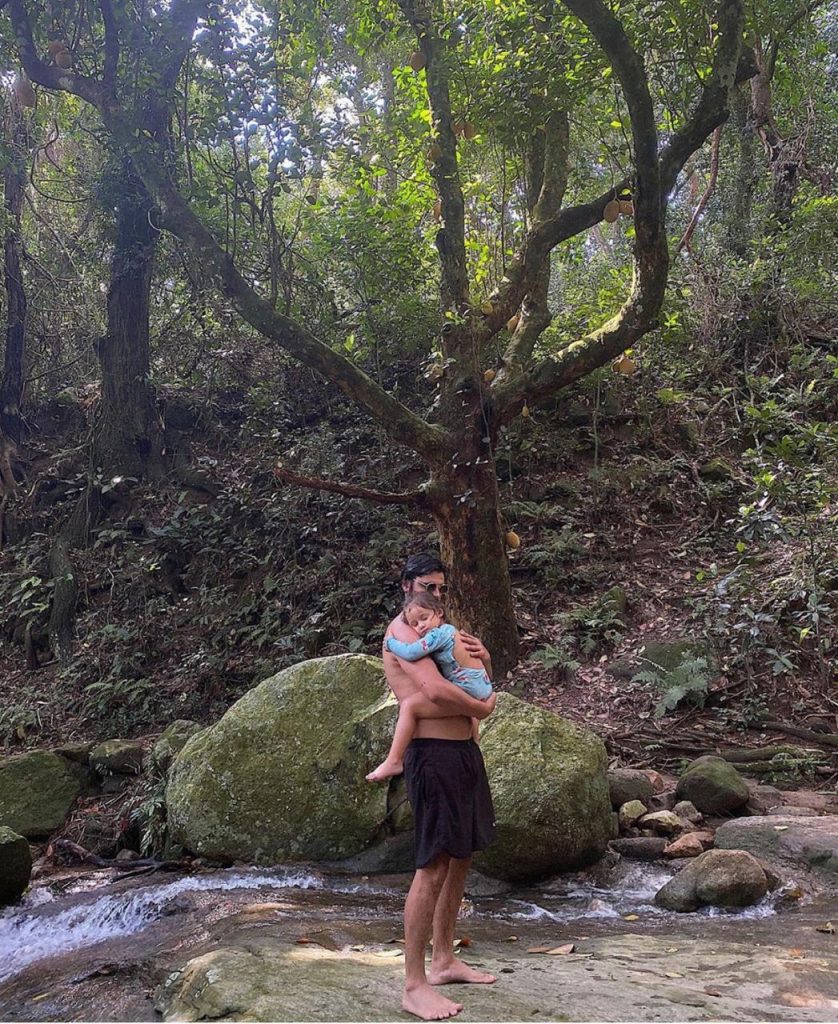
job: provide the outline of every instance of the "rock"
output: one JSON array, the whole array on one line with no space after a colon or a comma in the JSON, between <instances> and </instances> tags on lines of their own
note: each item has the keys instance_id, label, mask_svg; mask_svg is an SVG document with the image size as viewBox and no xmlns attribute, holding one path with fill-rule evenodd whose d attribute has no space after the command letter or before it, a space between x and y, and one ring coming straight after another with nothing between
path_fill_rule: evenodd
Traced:
<instances>
[{"instance_id":1,"label":"rock","mask_svg":"<svg viewBox=\"0 0 838 1024\"><path fill-rule=\"evenodd\" d=\"M711 649L706 645L690 640L660 642L649 640L634 654L615 659L607 665L607 672L617 678L631 679L636 673L643 669L658 668L665 672L672 671L689 658L705 657L712 666L716 660Z\"/></svg>"},{"instance_id":2,"label":"rock","mask_svg":"<svg viewBox=\"0 0 838 1024\"><path fill-rule=\"evenodd\" d=\"M735 811L747 804L750 794L747 784L732 765L721 758L709 755L697 759L690 764L679 780L676 789L676 795L679 800L688 800L703 814L717 814Z\"/></svg>"},{"instance_id":3,"label":"rock","mask_svg":"<svg viewBox=\"0 0 838 1024\"><path fill-rule=\"evenodd\" d=\"M652 797L653 789L652 784L645 772L639 770L626 768L611 769L607 774L610 802L614 808L618 808L625 804L635 800L641 801L648 806L647 801Z\"/></svg>"},{"instance_id":4,"label":"rock","mask_svg":"<svg viewBox=\"0 0 838 1024\"><path fill-rule=\"evenodd\" d=\"M387 813L387 786L368 784L364 775L386 755L397 715L396 703L387 688L380 659L362 655L345 655L302 662L275 675L247 692L216 724L192 736L171 766L165 791L172 840L205 857L271 864L287 860L338 860L358 854L374 840Z\"/></svg>"},{"instance_id":5,"label":"rock","mask_svg":"<svg viewBox=\"0 0 838 1024\"><path fill-rule=\"evenodd\" d=\"M716 848L748 850L763 860L784 862L798 868L813 869L828 875L833 883L838 872L838 819L832 816L799 817L793 816L773 816L736 819L723 823L716 832Z\"/></svg>"},{"instance_id":6,"label":"rock","mask_svg":"<svg viewBox=\"0 0 838 1024\"><path fill-rule=\"evenodd\" d=\"M819 811L813 808L800 805L779 805L770 809L767 813L769 817L815 817L820 815Z\"/></svg>"},{"instance_id":7,"label":"rock","mask_svg":"<svg viewBox=\"0 0 838 1024\"><path fill-rule=\"evenodd\" d=\"M667 810L673 810L677 801L674 789L662 792L653 794L649 802L649 807L650 811Z\"/></svg>"},{"instance_id":8,"label":"rock","mask_svg":"<svg viewBox=\"0 0 838 1024\"><path fill-rule=\"evenodd\" d=\"M670 836L674 835L682 829L684 823L678 816L671 811L666 810L662 810L647 814L640 819L639 824L641 828L648 829L655 833Z\"/></svg>"},{"instance_id":9,"label":"rock","mask_svg":"<svg viewBox=\"0 0 838 1024\"><path fill-rule=\"evenodd\" d=\"M0 826L0 907L15 902L22 896L29 884L32 870L32 857L27 839L6 826Z\"/></svg>"},{"instance_id":10,"label":"rock","mask_svg":"<svg viewBox=\"0 0 838 1024\"><path fill-rule=\"evenodd\" d=\"M475 867L487 874L513 881L530 880L581 867L598 859L605 851L612 827L604 745L599 737L561 717L501 693L496 708L481 730L481 746L492 790L497 826L497 839L491 847L475 856Z\"/></svg>"},{"instance_id":11,"label":"rock","mask_svg":"<svg viewBox=\"0 0 838 1024\"><path fill-rule=\"evenodd\" d=\"M639 837L635 838L621 838L611 841L610 848L626 858L647 861L655 860L661 857L665 848L668 844L666 838L652 838Z\"/></svg>"},{"instance_id":12,"label":"rock","mask_svg":"<svg viewBox=\"0 0 838 1024\"><path fill-rule=\"evenodd\" d=\"M387 838L373 846L338 863L340 869L353 874L384 874L408 872L414 870L413 838L410 832L402 832Z\"/></svg>"},{"instance_id":13,"label":"rock","mask_svg":"<svg viewBox=\"0 0 838 1024\"><path fill-rule=\"evenodd\" d=\"M757 813L764 814L771 808L781 803L782 793L774 786L758 784L748 788L751 788L748 807Z\"/></svg>"},{"instance_id":14,"label":"rock","mask_svg":"<svg viewBox=\"0 0 838 1024\"><path fill-rule=\"evenodd\" d=\"M727 907L743 907L752 905L760 900L768 891L766 875L759 862L749 853L739 850L723 850L715 849L703 853L690 862L659 890L655 897L655 903L663 908L679 912L691 912L704 905Z\"/></svg>"},{"instance_id":15,"label":"rock","mask_svg":"<svg viewBox=\"0 0 838 1024\"><path fill-rule=\"evenodd\" d=\"M632 800L622 805L618 813L618 818L620 829L623 830L632 826L648 813L644 804L639 800Z\"/></svg>"},{"instance_id":16,"label":"rock","mask_svg":"<svg viewBox=\"0 0 838 1024\"><path fill-rule=\"evenodd\" d=\"M116 861L121 863L126 862L132 862L140 859L140 854L134 850L125 848L117 852L115 859Z\"/></svg>"},{"instance_id":17,"label":"rock","mask_svg":"<svg viewBox=\"0 0 838 1024\"><path fill-rule=\"evenodd\" d=\"M0 764L0 823L28 839L45 838L62 824L82 790L82 784L73 766L63 758L45 750L35 750L3 760Z\"/></svg>"},{"instance_id":18,"label":"rock","mask_svg":"<svg viewBox=\"0 0 838 1024\"><path fill-rule=\"evenodd\" d=\"M715 836L713 832L708 830L699 830L688 834L689 834L698 839L706 849L712 848L715 844Z\"/></svg>"},{"instance_id":19,"label":"rock","mask_svg":"<svg viewBox=\"0 0 838 1024\"><path fill-rule=\"evenodd\" d=\"M667 788L667 781L662 774L655 770L651 769L640 769L649 779L652 786L653 794L663 794ZM673 785L675 780L673 779Z\"/></svg>"},{"instance_id":20,"label":"rock","mask_svg":"<svg viewBox=\"0 0 838 1024\"><path fill-rule=\"evenodd\" d=\"M721 457L715 457L708 460L698 467L699 476L708 481L715 482L722 482L733 479L734 472L729 462Z\"/></svg>"},{"instance_id":21,"label":"rock","mask_svg":"<svg viewBox=\"0 0 838 1024\"><path fill-rule=\"evenodd\" d=\"M94 747L94 743L90 742L79 742L66 744L52 749L52 753L65 758L70 761L84 765L87 765L90 752Z\"/></svg>"},{"instance_id":22,"label":"rock","mask_svg":"<svg viewBox=\"0 0 838 1024\"><path fill-rule=\"evenodd\" d=\"M140 773L144 755L144 750L141 742L128 740L112 739L98 745L90 752L90 765L100 776L119 775L135 775Z\"/></svg>"},{"instance_id":23,"label":"rock","mask_svg":"<svg viewBox=\"0 0 838 1024\"><path fill-rule=\"evenodd\" d=\"M677 802L671 809L673 813L686 820L694 824L699 823L703 820L703 814L689 801L685 800Z\"/></svg>"},{"instance_id":24,"label":"rock","mask_svg":"<svg viewBox=\"0 0 838 1024\"><path fill-rule=\"evenodd\" d=\"M610 838L615 839L619 837L620 833L620 825L618 812L612 811L611 816L611 829Z\"/></svg>"},{"instance_id":25,"label":"rock","mask_svg":"<svg viewBox=\"0 0 838 1024\"><path fill-rule=\"evenodd\" d=\"M149 762L152 768L162 775L167 771L175 757L182 749L190 738L202 729L201 725L193 721L187 720L176 720L167 727L153 746L149 756Z\"/></svg>"},{"instance_id":26,"label":"rock","mask_svg":"<svg viewBox=\"0 0 838 1024\"><path fill-rule=\"evenodd\" d=\"M828 814L838 814L838 801L834 795L810 790L798 790L796 791L786 791L779 793L780 798L777 802L789 807L796 806L811 808L816 812Z\"/></svg>"},{"instance_id":27,"label":"rock","mask_svg":"<svg viewBox=\"0 0 838 1024\"><path fill-rule=\"evenodd\" d=\"M689 833L680 837L667 845L663 851L663 855L670 858L687 858L696 857L702 854L705 848L700 838L698 833Z\"/></svg>"}]
</instances>

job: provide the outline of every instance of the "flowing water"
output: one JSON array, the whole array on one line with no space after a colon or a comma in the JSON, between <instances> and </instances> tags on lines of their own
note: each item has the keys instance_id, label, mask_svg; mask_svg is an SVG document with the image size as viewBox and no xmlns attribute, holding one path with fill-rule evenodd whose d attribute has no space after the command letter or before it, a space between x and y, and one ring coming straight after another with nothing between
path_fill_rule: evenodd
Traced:
<instances>
[{"instance_id":1,"label":"flowing water","mask_svg":"<svg viewBox=\"0 0 838 1024\"><path fill-rule=\"evenodd\" d=\"M326 949L359 949L361 944L388 944L401 935L401 913L409 876L369 877L333 875L314 867L290 867L271 870L231 869L167 879L115 878L109 871L68 874L36 883L21 903L0 913L0 1020L74 1019L155 1020L150 996L170 965L183 963L198 951L221 944L246 926L293 943L315 942ZM471 895L463 905L460 926L487 943L514 931L524 938L612 935L634 929L652 935L728 936L749 943L787 929L803 912L808 932L823 913L835 916L836 906L784 909L784 890L772 894L755 907L736 912L705 911L687 916L664 912L654 905L653 896L673 872L665 866L624 861L609 873L563 876L543 885L487 896Z\"/></svg>"}]
</instances>

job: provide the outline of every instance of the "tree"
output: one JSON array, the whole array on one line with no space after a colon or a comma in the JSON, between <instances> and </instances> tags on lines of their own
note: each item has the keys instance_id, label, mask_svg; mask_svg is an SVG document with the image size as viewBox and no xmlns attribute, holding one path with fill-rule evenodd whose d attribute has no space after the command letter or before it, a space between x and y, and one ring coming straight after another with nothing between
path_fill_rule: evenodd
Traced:
<instances>
[{"instance_id":1,"label":"tree","mask_svg":"<svg viewBox=\"0 0 838 1024\"><path fill-rule=\"evenodd\" d=\"M631 169L627 177L589 200L564 206L571 116L584 101L577 87L549 93L549 102L532 99L534 140L528 145L528 218L515 254L485 299L477 302L469 273L466 206L460 175L458 139L465 131L455 120L451 98L459 41L457 23L434 5L402 0L400 9L417 42L415 66L424 68L430 116L428 163L439 201L440 225L438 232L441 379L435 411L425 419L386 391L353 362L277 306L251 278L245 276L178 187L164 146L125 94L132 74L153 83L144 94L168 111L177 75L156 73L161 54L184 57L199 19L211 30L235 31L234 18L221 18L215 6L193 0L177 0L159 14L117 24L107 0L99 4L100 22L90 30L104 41L105 66L88 76L53 66L41 57L45 25L33 24L22 0L12 0L9 9L20 59L30 78L45 87L74 93L96 107L116 149L129 162L158 207L161 226L179 236L247 322L339 388L378 421L393 441L415 450L429 469L428 483L413 493L391 494L362 489L370 500L420 505L434 515L444 556L452 571L454 617L484 636L502 673L516 663L518 649L493 453L500 428L529 408L551 402L562 389L612 360L654 327L665 293L669 263L665 221L669 196L687 159L728 116L733 86L751 72L740 62L744 14L740 0L722 0L713 16L699 7L681 31L697 34L700 88L690 111L661 143L658 127L660 110L642 51L643 15L630 9L622 22L599 0L568 0L541 19L542 73L571 33L585 63L587 46L602 50L602 73L615 78L627 115ZM551 254L556 247L612 215L620 197L631 197L634 224L633 281L624 305L605 323L555 352L538 352L537 342L549 320L546 300ZM509 324L515 324L494 379L489 380L494 348ZM357 485L308 478L306 484L358 495ZM147 33L156 41L154 53L138 42ZM278 466L277 475L294 481L294 473ZM402 28L385 26L397 39Z\"/></svg>"}]
</instances>

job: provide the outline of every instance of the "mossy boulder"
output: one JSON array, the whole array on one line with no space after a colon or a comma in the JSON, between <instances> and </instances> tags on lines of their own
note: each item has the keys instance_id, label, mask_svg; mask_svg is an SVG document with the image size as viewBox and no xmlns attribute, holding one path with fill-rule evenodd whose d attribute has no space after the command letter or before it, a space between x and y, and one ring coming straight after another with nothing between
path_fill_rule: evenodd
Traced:
<instances>
[{"instance_id":1,"label":"mossy boulder","mask_svg":"<svg viewBox=\"0 0 838 1024\"><path fill-rule=\"evenodd\" d=\"M56 754L41 750L35 750L8 758L0 762L0 824L29 839L44 838L57 829L64 821L83 788L78 772L73 770L75 766Z\"/></svg>"},{"instance_id":2,"label":"mossy boulder","mask_svg":"<svg viewBox=\"0 0 838 1024\"><path fill-rule=\"evenodd\" d=\"M149 766L161 774L166 772L174 759L187 743L189 739L203 728L200 724L189 720L175 720L164 731L154 745L149 755Z\"/></svg>"},{"instance_id":3,"label":"mossy boulder","mask_svg":"<svg viewBox=\"0 0 838 1024\"><path fill-rule=\"evenodd\" d=\"M481 729L481 745L492 791L497 827L497 842L475 857L475 867L484 873L513 881L526 881L577 868L602 857L612 833L611 808L606 771L606 750L598 736L556 715L501 693L495 711Z\"/></svg>"},{"instance_id":4,"label":"mossy boulder","mask_svg":"<svg viewBox=\"0 0 838 1024\"><path fill-rule=\"evenodd\" d=\"M768 880L765 872L757 859L747 852L739 850L710 850L701 854L683 868L659 890L655 897L655 903L665 909L683 913L693 912L701 906L714 906L736 908L751 906L765 896L768 890Z\"/></svg>"},{"instance_id":5,"label":"mossy boulder","mask_svg":"<svg viewBox=\"0 0 838 1024\"><path fill-rule=\"evenodd\" d=\"M116 739L112 739L99 744L91 750L89 757L91 767L100 775L131 775L140 773L144 756L144 748L139 741Z\"/></svg>"},{"instance_id":6,"label":"mossy boulder","mask_svg":"<svg viewBox=\"0 0 838 1024\"><path fill-rule=\"evenodd\" d=\"M27 888L31 876L32 860L28 840L7 827L0 826L0 907L17 901Z\"/></svg>"},{"instance_id":7,"label":"mossy boulder","mask_svg":"<svg viewBox=\"0 0 838 1024\"><path fill-rule=\"evenodd\" d=\"M230 708L220 721L190 738L172 765L165 793L172 840L203 856L268 864L290 860L337 860L355 855L376 839L387 809L387 786L369 784L363 776L387 754L398 710L385 682L381 660L363 655L345 655L302 662L260 683Z\"/></svg>"},{"instance_id":8,"label":"mossy boulder","mask_svg":"<svg viewBox=\"0 0 838 1024\"><path fill-rule=\"evenodd\" d=\"M732 812L744 807L751 795L746 782L733 765L721 758L708 755L697 759L690 764L680 778L676 788L676 796L679 801L690 801L701 814L715 814Z\"/></svg>"}]
</instances>

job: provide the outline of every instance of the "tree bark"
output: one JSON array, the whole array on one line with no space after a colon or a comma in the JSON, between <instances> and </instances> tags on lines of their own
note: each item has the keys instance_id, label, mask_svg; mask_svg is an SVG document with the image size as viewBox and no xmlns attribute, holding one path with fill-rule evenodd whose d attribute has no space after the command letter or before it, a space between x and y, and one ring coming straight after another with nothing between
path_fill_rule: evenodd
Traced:
<instances>
[{"instance_id":1,"label":"tree bark","mask_svg":"<svg viewBox=\"0 0 838 1024\"><path fill-rule=\"evenodd\" d=\"M21 440L21 407L22 403L27 303L21 269L21 251L20 228L26 181L25 156L27 149L27 131L23 113L13 95L8 97L6 137L8 152L4 175L4 205L7 219L4 240L4 282L7 302L6 339L2 388L0 392L0 432L17 446Z\"/></svg>"},{"instance_id":2,"label":"tree bark","mask_svg":"<svg viewBox=\"0 0 838 1024\"><path fill-rule=\"evenodd\" d=\"M107 301L107 331L97 345L102 377L101 404L94 431L93 448L94 464L106 478L121 475L143 479L159 457L162 443L162 434L156 413L153 390L150 383L149 316L150 290L154 256L159 233L151 222L152 204L145 187L132 168L128 158L124 158L115 184L118 191L115 240Z\"/></svg>"}]
</instances>

